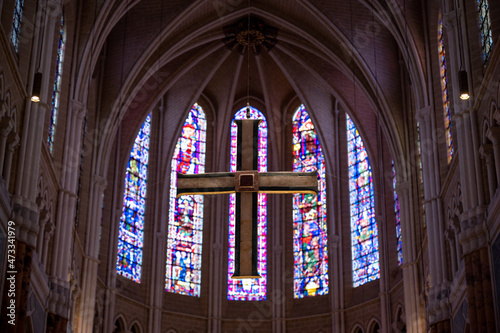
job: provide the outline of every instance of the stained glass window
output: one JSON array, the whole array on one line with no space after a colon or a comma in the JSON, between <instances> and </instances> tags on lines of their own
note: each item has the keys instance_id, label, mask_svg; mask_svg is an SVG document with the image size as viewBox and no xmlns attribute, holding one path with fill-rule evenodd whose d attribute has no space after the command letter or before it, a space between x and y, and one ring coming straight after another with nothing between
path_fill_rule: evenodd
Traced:
<instances>
[{"instance_id":1,"label":"stained glass window","mask_svg":"<svg viewBox=\"0 0 500 333\"><path fill-rule=\"evenodd\" d=\"M421 139L419 122L417 122L417 144L418 158L417 156L419 167L419 177L420 183L419 190L419 194L421 202L421 209L422 217L424 225L425 226L425 217L424 196L424 190L423 185L424 187L423 174L422 158L421 143Z\"/></svg>"},{"instance_id":2,"label":"stained glass window","mask_svg":"<svg viewBox=\"0 0 500 333\"><path fill-rule=\"evenodd\" d=\"M478 0L477 2L478 4L479 28L481 36L481 40L482 52L483 63L486 64L490 56L492 48L493 42L491 30L491 24L489 12L489 7L488 0Z\"/></svg>"},{"instance_id":3,"label":"stained glass window","mask_svg":"<svg viewBox=\"0 0 500 333\"><path fill-rule=\"evenodd\" d=\"M258 301L266 299L267 279L267 195L263 193L258 193L258 272L261 277L260 279L249 279L231 280L234 271L235 241L235 202L236 198L235 194L230 194L229 221L229 249L228 272L228 300L242 300ZM258 149L258 172L267 172L267 123L263 114L257 109L250 107L250 119L263 119L259 126ZM237 154L237 126L234 120L239 119L245 119L247 108L245 107L236 112L231 125L231 148L230 169L231 173L236 171Z\"/></svg>"},{"instance_id":4,"label":"stained glass window","mask_svg":"<svg viewBox=\"0 0 500 333\"><path fill-rule=\"evenodd\" d=\"M196 103L191 109L182 129L182 133L177 142L171 164L170 204L168 234L166 270L166 291L191 296L200 297L203 224L203 195L186 195L176 199L177 189L177 172L184 174L205 173L206 137L206 119L203 109Z\"/></svg>"},{"instance_id":5,"label":"stained glass window","mask_svg":"<svg viewBox=\"0 0 500 333\"><path fill-rule=\"evenodd\" d=\"M124 188L124 194L122 214L120 220L117 257L117 273L140 284L141 275L143 241L144 219L146 203L147 177L149 154L150 129L151 115L148 115L139 132L134 142L127 167Z\"/></svg>"},{"instance_id":6,"label":"stained glass window","mask_svg":"<svg viewBox=\"0 0 500 333\"><path fill-rule=\"evenodd\" d=\"M16 0L14 10L12 25L11 37L11 41L14 47L16 53L18 53L20 35L21 33L21 27L22 23L23 15L24 0Z\"/></svg>"},{"instance_id":7,"label":"stained glass window","mask_svg":"<svg viewBox=\"0 0 500 333\"><path fill-rule=\"evenodd\" d=\"M378 230L375 217L375 208L374 195L372 179L372 172L365 146L355 125L348 115L346 115L347 126L348 161L350 208L352 252L353 286L356 287L380 278L379 255Z\"/></svg>"},{"instance_id":8,"label":"stained glass window","mask_svg":"<svg viewBox=\"0 0 500 333\"><path fill-rule=\"evenodd\" d=\"M48 146L51 153L53 152L53 148L54 138L57 121L57 117L60 101L60 93L62 74L66 39L65 35L64 22L64 14L61 14L60 24L59 29L59 38L57 51L56 68L53 89L50 122L49 127L48 142Z\"/></svg>"},{"instance_id":9,"label":"stained glass window","mask_svg":"<svg viewBox=\"0 0 500 333\"><path fill-rule=\"evenodd\" d=\"M293 167L293 172L303 172L318 171L318 194L293 194L294 246L294 298L300 298L328 294L329 289L328 278L327 218L326 209L326 196L325 165L324 155L311 119L305 107L301 105L294 114L293 121L293 154L294 158Z\"/></svg>"},{"instance_id":10,"label":"stained glass window","mask_svg":"<svg viewBox=\"0 0 500 333\"><path fill-rule=\"evenodd\" d=\"M396 247L398 259L398 263L400 266L403 262L402 244L401 225L400 215L399 200L398 195L396 189L396 183L397 183L395 167L394 166L394 162L392 162L393 182L394 204L395 217L396 231L397 247Z\"/></svg>"},{"instance_id":11,"label":"stained glass window","mask_svg":"<svg viewBox=\"0 0 500 333\"><path fill-rule=\"evenodd\" d=\"M448 93L447 80L447 67L446 62L444 42L443 25L441 20L439 27L439 47L440 69L440 73L442 93L442 99L444 111L445 133L447 145L447 156L448 164L451 160L454 152L453 145L451 115L450 105Z\"/></svg>"}]
</instances>

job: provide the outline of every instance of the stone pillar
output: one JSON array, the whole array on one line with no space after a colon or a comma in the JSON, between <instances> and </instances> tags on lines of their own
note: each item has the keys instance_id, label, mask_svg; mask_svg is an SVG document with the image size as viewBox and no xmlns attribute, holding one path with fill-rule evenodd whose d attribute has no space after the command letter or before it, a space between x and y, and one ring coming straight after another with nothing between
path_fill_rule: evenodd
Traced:
<instances>
[{"instance_id":1,"label":"stone pillar","mask_svg":"<svg viewBox=\"0 0 500 333\"><path fill-rule=\"evenodd\" d=\"M444 228L444 215L442 201L440 196L441 188L441 183L439 173L439 158L437 146L438 142L436 135L434 119L434 114L429 106L417 111L417 119L420 125L423 176L424 182L424 193L425 215L427 230L429 261L429 271L431 279L431 284L429 294L429 303L428 308L430 325L450 319L448 295L449 291L446 279L447 272L445 263Z\"/></svg>"},{"instance_id":2,"label":"stone pillar","mask_svg":"<svg viewBox=\"0 0 500 333\"><path fill-rule=\"evenodd\" d=\"M497 180L495 166L493 159L494 159L493 152L493 144L482 144L480 148L480 153L481 157L485 160L487 172L488 180L488 186L490 197L490 201L495 194L497 187Z\"/></svg>"},{"instance_id":3,"label":"stone pillar","mask_svg":"<svg viewBox=\"0 0 500 333\"><path fill-rule=\"evenodd\" d=\"M451 332L451 327L450 320L448 319L441 321L435 323L430 326L430 332L433 333L446 333Z\"/></svg>"},{"instance_id":4,"label":"stone pillar","mask_svg":"<svg viewBox=\"0 0 500 333\"><path fill-rule=\"evenodd\" d=\"M466 291L471 332L482 332L491 333L496 332L496 328L491 273L491 269L487 247L487 242L486 223L484 219L472 219L460 234L460 242L462 243L464 250L465 270L467 287Z\"/></svg>"},{"instance_id":5,"label":"stone pillar","mask_svg":"<svg viewBox=\"0 0 500 333\"><path fill-rule=\"evenodd\" d=\"M82 288L79 308L78 306L79 313L75 314L78 319L79 327L75 327L75 331L82 333L92 333L93 329L93 323L95 311L95 299L97 283L97 273L99 261L98 259L99 253L99 236L102 213L102 202L103 194L107 184L106 179L97 175L93 177L90 194L91 201L89 207L90 214L88 218L85 248L85 256L83 262L83 267Z\"/></svg>"},{"instance_id":6,"label":"stone pillar","mask_svg":"<svg viewBox=\"0 0 500 333\"><path fill-rule=\"evenodd\" d=\"M457 269L457 261L456 252L455 247L456 249L455 242L455 232L450 228L448 228L445 233L445 238L449 245L449 253L451 260L452 272L453 276L456 273Z\"/></svg>"},{"instance_id":7,"label":"stone pillar","mask_svg":"<svg viewBox=\"0 0 500 333\"><path fill-rule=\"evenodd\" d=\"M14 154L14 153L17 149L19 145L19 137L15 132L11 132L8 139L7 148L7 152L5 160L5 166L3 172L3 178L6 182L7 187L8 186L10 178L11 171L12 165L12 161Z\"/></svg>"},{"instance_id":8,"label":"stone pillar","mask_svg":"<svg viewBox=\"0 0 500 333\"><path fill-rule=\"evenodd\" d=\"M3 173L5 158L5 157L7 153L7 138L9 134L12 129L12 125L11 122L6 123L8 124L3 124L3 120L0 124L3 127L0 131L0 177Z\"/></svg>"},{"instance_id":9,"label":"stone pillar","mask_svg":"<svg viewBox=\"0 0 500 333\"><path fill-rule=\"evenodd\" d=\"M404 286L404 301L406 320L407 333L426 333L425 313L425 309L421 301L419 288L420 282L420 277L424 275L419 271L418 258L418 253L416 241L417 233L415 220L413 204L415 201L412 196L411 185L410 181L397 181L397 190L400 207L403 254L403 258L404 262L402 266Z\"/></svg>"},{"instance_id":10,"label":"stone pillar","mask_svg":"<svg viewBox=\"0 0 500 333\"><path fill-rule=\"evenodd\" d=\"M71 248L71 243L73 239L77 186L78 181L83 122L86 111L85 105L77 101L72 101L71 106L68 111L65 136L66 138L66 144L64 147L61 177L61 188L58 194L58 203L56 215L54 242L54 255L52 263L52 268L51 285L52 289L49 301L49 313L57 317L68 319L70 286L69 282L71 258L72 253Z\"/></svg>"},{"instance_id":11,"label":"stone pillar","mask_svg":"<svg viewBox=\"0 0 500 333\"><path fill-rule=\"evenodd\" d=\"M489 128L486 134L487 136L493 144L493 148L495 165L496 177L497 181L500 180L500 127L492 127L490 128Z\"/></svg>"},{"instance_id":12,"label":"stone pillar","mask_svg":"<svg viewBox=\"0 0 500 333\"><path fill-rule=\"evenodd\" d=\"M471 332L496 332L494 309L493 303L491 280L491 268L489 264L487 249L488 239L485 216L486 209L483 198L483 184L477 180L482 178L482 171L479 165L479 154L481 150L478 143L477 122L477 112L474 108L465 109L456 116L457 126L457 135L460 141L460 173L463 195L463 212L460 217L460 226L459 241L462 246L464 255L466 280L466 294L468 305L469 320ZM487 136L493 143L495 163L500 163L500 127L492 127L487 132ZM500 179L500 171L497 165L496 180ZM483 153L487 153L488 146L483 145Z\"/></svg>"},{"instance_id":13,"label":"stone pillar","mask_svg":"<svg viewBox=\"0 0 500 333\"><path fill-rule=\"evenodd\" d=\"M30 286L30 278L32 259L34 247L22 241L15 240L15 265L14 269L10 269L10 263L6 275L7 281L4 288L0 321L0 325L5 333L12 333L19 332L24 333L26 330L26 323L28 298ZM15 306L12 311L9 307ZM16 316L8 316L13 313Z\"/></svg>"},{"instance_id":14,"label":"stone pillar","mask_svg":"<svg viewBox=\"0 0 500 333\"><path fill-rule=\"evenodd\" d=\"M40 213L39 218L39 226L40 226L36 249L43 266L43 261L42 259L44 255L44 251L45 229L46 224L49 220L50 219L50 215L48 211L44 208Z\"/></svg>"},{"instance_id":15,"label":"stone pillar","mask_svg":"<svg viewBox=\"0 0 500 333\"><path fill-rule=\"evenodd\" d=\"M67 323L67 319L55 314L51 313L50 312L47 316L46 332L49 333L55 333L66 332Z\"/></svg>"}]
</instances>

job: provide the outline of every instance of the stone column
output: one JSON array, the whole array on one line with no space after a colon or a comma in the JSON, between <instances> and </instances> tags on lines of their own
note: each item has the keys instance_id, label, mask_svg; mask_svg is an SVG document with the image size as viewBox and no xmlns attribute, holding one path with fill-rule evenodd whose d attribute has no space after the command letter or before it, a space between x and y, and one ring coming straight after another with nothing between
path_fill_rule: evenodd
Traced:
<instances>
[{"instance_id":1,"label":"stone column","mask_svg":"<svg viewBox=\"0 0 500 333\"><path fill-rule=\"evenodd\" d=\"M494 305L492 294L491 277L491 270L487 254L488 239L485 215L486 209L484 203L482 182L476 181L482 178L482 171L479 165L479 158L480 148L478 143L477 122L477 112L474 108L464 109L456 115L457 127L457 135L460 141L460 173L463 195L463 212L460 217L460 226L459 241L463 248L466 279L466 292L471 332L496 332L493 309ZM487 135L492 142L496 162L500 163L500 127L493 127L488 130ZM500 179L500 171L497 165L496 180Z\"/></svg>"},{"instance_id":2,"label":"stone column","mask_svg":"<svg viewBox=\"0 0 500 333\"><path fill-rule=\"evenodd\" d=\"M493 294L491 276L491 269L489 259L486 226L486 221L482 217L469 220L467 224L462 223L462 231L460 234L460 241L463 246L464 254L466 281L467 287L466 291L471 332L483 332L492 333L496 331Z\"/></svg>"},{"instance_id":3,"label":"stone column","mask_svg":"<svg viewBox=\"0 0 500 333\"><path fill-rule=\"evenodd\" d=\"M487 170L488 180L488 186L490 197L490 201L494 197L497 187L497 179L496 174L495 165L493 161L493 144L482 144L480 148L480 153L481 157L485 160Z\"/></svg>"},{"instance_id":4,"label":"stone column","mask_svg":"<svg viewBox=\"0 0 500 333\"><path fill-rule=\"evenodd\" d=\"M85 248L85 256L83 260L83 268L82 287L79 307L78 308L78 313L74 315L79 318L79 327L75 327L76 331L82 333L92 333L93 329L93 324L95 309L95 299L97 283L97 273L99 261L98 259L99 253L99 238L100 226L102 218L102 202L103 194L107 184L105 177L95 175L92 180L90 195L91 201L89 207L90 216L88 218Z\"/></svg>"},{"instance_id":5,"label":"stone column","mask_svg":"<svg viewBox=\"0 0 500 333\"><path fill-rule=\"evenodd\" d=\"M14 269L10 269L10 263L6 275L7 280L4 287L0 323L0 327L2 327L2 332L9 333L21 332L24 333L26 331L27 313L26 314L30 284L31 265L34 247L22 241L15 240L15 258ZM14 307L14 311L8 308L12 303ZM13 313L16 316L8 316Z\"/></svg>"},{"instance_id":6,"label":"stone column","mask_svg":"<svg viewBox=\"0 0 500 333\"><path fill-rule=\"evenodd\" d=\"M54 242L54 257L52 263L52 270L51 283L52 287L51 294L49 301L49 313L67 320L68 316L70 287L69 282L69 273L72 253L71 248L71 243L73 239L74 220L76 205L77 181L78 181L83 122L86 111L85 105L75 100L71 102L71 106L68 111L65 138L66 144L64 147L61 177L61 188L58 194L58 205L56 215Z\"/></svg>"},{"instance_id":7,"label":"stone column","mask_svg":"<svg viewBox=\"0 0 500 333\"><path fill-rule=\"evenodd\" d=\"M493 127L489 128L486 134L487 136L493 144L493 150L494 156L496 177L497 181L500 180L500 127L494 126L496 127Z\"/></svg>"},{"instance_id":8,"label":"stone column","mask_svg":"<svg viewBox=\"0 0 500 333\"><path fill-rule=\"evenodd\" d=\"M33 253L36 245L39 230L38 221L38 208L36 203L37 183L39 175L41 147L39 142L42 142L45 113L44 103L48 90L48 76L46 84L42 84L42 103L37 104L31 103L27 97L24 106L18 110L24 109L24 114L18 113L17 119L22 119L22 123L17 127L22 128L21 137L15 132L15 124L11 123L12 130L2 132L6 138L2 138L2 176L8 186L14 152L20 142L20 149L17 161L17 171L13 199L13 212L9 219L15 222L15 262L15 269L10 274L15 281L16 292L14 298L8 296L9 287L4 288L4 299L0 322L0 326L7 332L26 332L27 316L26 312L30 285L30 277ZM38 5L37 10L35 29L31 41L33 50L39 50L40 34L40 27L39 20L44 11L43 5ZM8 319L6 309L7 304L6 300L15 299L16 326L3 322ZM41 68L42 71L49 72L51 52L40 52L43 56ZM34 72L29 72L28 87L32 83ZM32 56L30 68L34 68L37 56ZM48 40L43 46L47 49L51 49L52 43ZM53 33L53 29L47 28L46 35ZM3 107L4 111L10 112Z\"/></svg>"},{"instance_id":9,"label":"stone column","mask_svg":"<svg viewBox=\"0 0 500 333\"><path fill-rule=\"evenodd\" d=\"M6 123L8 124L3 124L3 120L0 124L3 127L0 131L0 177L3 173L5 158L5 157L7 153L7 138L9 134L12 129L12 125L11 122Z\"/></svg>"},{"instance_id":10,"label":"stone column","mask_svg":"<svg viewBox=\"0 0 500 333\"><path fill-rule=\"evenodd\" d=\"M397 190L400 207L402 241L403 249L403 258L404 262L402 266L404 286L404 301L406 320L407 333L426 333L425 309L421 301L419 287L421 274L418 263L418 251L416 241L417 232L415 229L415 220L413 204L415 201L412 196L411 185L410 181L397 181Z\"/></svg>"},{"instance_id":11,"label":"stone column","mask_svg":"<svg viewBox=\"0 0 500 333\"><path fill-rule=\"evenodd\" d=\"M36 249L38 253L40 260L43 266L43 261L42 259L44 255L45 246L44 245L45 227L50 218L50 215L48 211L47 211L44 207L40 213L39 222L40 227L39 232L39 236L38 236Z\"/></svg>"},{"instance_id":12,"label":"stone column","mask_svg":"<svg viewBox=\"0 0 500 333\"><path fill-rule=\"evenodd\" d=\"M441 188L441 183L439 173L439 158L437 146L438 141L435 135L434 113L430 107L426 107L417 111L417 119L420 125L421 142L423 175L424 183L424 194L425 216L427 228L428 247L429 257L429 270L431 281L428 310L429 310L429 319L431 326L443 321L449 321L450 311L449 313L448 288L446 277L446 269L445 260L443 208L442 201L440 196ZM441 327L449 327L445 325Z\"/></svg>"},{"instance_id":13,"label":"stone column","mask_svg":"<svg viewBox=\"0 0 500 333\"><path fill-rule=\"evenodd\" d=\"M448 242L449 246L449 253L451 260L452 272L453 276L456 273L457 269L457 260L455 246L455 232L449 228L448 228L445 233L446 241Z\"/></svg>"},{"instance_id":14,"label":"stone column","mask_svg":"<svg viewBox=\"0 0 500 333\"><path fill-rule=\"evenodd\" d=\"M12 161L14 154L14 153L17 149L19 145L19 137L15 132L11 132L8 138L7 147L7 151L3 173L3 178L5 181L7 186L8 186L10 178L11 171L12 165Z\"/></svg>"}]
</instances>

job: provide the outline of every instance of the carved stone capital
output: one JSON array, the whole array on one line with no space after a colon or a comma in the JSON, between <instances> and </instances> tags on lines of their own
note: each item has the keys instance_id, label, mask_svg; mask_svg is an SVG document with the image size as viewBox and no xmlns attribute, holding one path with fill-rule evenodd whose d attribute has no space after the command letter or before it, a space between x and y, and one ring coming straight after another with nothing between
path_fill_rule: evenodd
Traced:
<instances>
[{"instance_id":1,"label":"carved stone capital","mask_svg":"<svg viewBox=\"0 0 500 333\"><path fill-rule=\"evenodd\" d=\"M68 312L70 293L69 284L66 286L61 284L61 281L52 277L50 285L50 294L48 300L48 308L49 312L59 315L63 318L67 318Z\"/></svg>"},{"instance_id":2,"label":"carved stone capital","mask_svg":"<svg viewBox=\"0 0 500 333\"><path fill-rule=\"evenodd\" d=\"M455 27L456 25L456 10L451 10L443 15L443 26L446 30L450 30L450 29Z\"/></svg>"},{"instance_id":3,"label":"carved stone capital","mask_svg":"<svg viewBox=\"0 0 500 333\"><path fill-rule=\"evenodd\" d=\"M451 228L447 228L444 234L445 238L448 242L453 243L455 242L455 233L453 229Z\"/></svg>"},{"instance_id":4,"label":"carved stone capital","mask_svg":"<svg viewBox=\"0 0 500 333\"><path fill-rule=\"evenodd\" d=\"M484 217L476 216L461 222L461 231L459 234L459 241L463 248L463 253L467 254L487 245L488 238L488 234L486 224Z\"/></svg>"},{"instance_id":5,"label":"carved stone capital","mask_svg":"<svg viewBox=\"0 0 500 333\"><path fill-rule=\"evenodd\" d=\"M399 193L397 194L402 194L406 192L410 189L411 185L411 182L406 180L402 181L397 181L396 186L396 191Z\"/></svg>"},{"instance_id":6,"label":"carved stone capital","mask_svg":"<svg viewBox=\"0 0 500 333\"><path fill-rule=\"evenodd\" d=\"M432 113L432 109L430 106L426 106L416 111L415 117L418 122L421 123L426 121L431 119L430 118Z\"/></svg>"},{"instance_id":7,"label":"carved stone capital","mask_svg":"<svg viewBox=\"0 0 500 333\"><path fill-rule=\"evenodd\" d=\"M71 103L71 111L79 120L83 120L87 112L87 109L86 104L77 100L72 100Z\"/></svg>"},{"instance_id":8,"label":"carved stone capital","mask_svg":"<svg viewBox=\"0 0 500 333\"><path fill-rule=\"evenodd\" d=\"M492 160L493 148L492 144L482 144L480 147L479 151L482 158L486 160L487 163L490 163Z\"/></svg>"},{"instance_id":9,"label":"carved stone capital","mask_svg":"<svg viewBox=\"0 0 500 333\"><path fill-rule=\"evenodd\" d=\"M333 236L329 237L329 244L331 248L338 248L340 243L340 239L339 235L331 235Z\"/></svg>"},{"instance_id":10,"label":"carved stone capital","mask_svg":"<svg viewBox=\"0 0 500 333\"><path fill-rule=\"evenodd\" d=\"M0 123L1 130L0 131L0 135L6 137L7 137L14 127L13 122L8 119L9 118L4 118Z\"/></svg>"},{"instance_id":11,"label":"carved stone capital","mask_svg":"<svg viewBox=\"0 0 500 333\"><path fill-rule=\"evenodd\" d=\"M14 132L11 132L7 140L8 146L8 150L12 151L12 152L18 148L20 143L20 138L18 134Z\"/></svg>"},{"instance_id":12,"label":"carved stone capital","mask_svg":"<svg viewBox=\"0 0 500 333\"><path fill-rule=\"evenodd\" d=\"M47 12L51 18L56 19L61 15L62 11L62 7L59 0L48 0L47 3Z\"/></svg>"},{"instance_id":13,"label":"carved stone capital","mask_svg":"<svg viewBox=\"0 0 500 333\"><path fill-rule=\"evenodd\" d=\"M430 288L429 293L429 303L428 308L429 318L430 324L436 323L445 320L449 319L450 313L451 308L449 299L450 295L450 283L446 280L441 283L437 285Z\"/></svg>"},{"instance_id":14,"label":"carved stone capital","mask_svg":"<svg viewBox=\"0 0 500 333\"><path fill-rule=\"evenodd\" d=\"M491 142L496 145L499 144L500 144L500 127L496 126L494 127L490 127L486 133L486 135Z\"/></svg>"},{"instance_id":15,"label":"carved stone capital","mask_svg":"<svg viewBox=\"0 0 500 333\"><path fill-rule=\"evenodd\" d=\"M106 188L107 184L107 180L105 177L98 175L93 175L93 181L97 187L98 185L101 191L102 189L102 191Z\"/></svg>"}]
</instances>

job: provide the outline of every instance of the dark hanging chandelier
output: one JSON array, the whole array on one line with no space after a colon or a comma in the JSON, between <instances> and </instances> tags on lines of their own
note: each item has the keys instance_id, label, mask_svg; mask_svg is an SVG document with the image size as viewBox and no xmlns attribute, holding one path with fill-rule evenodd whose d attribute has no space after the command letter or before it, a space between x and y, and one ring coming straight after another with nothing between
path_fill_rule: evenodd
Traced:
<instances>
[{"instance_id":1,"label":"dark hanging chandelier","mask_svg":"<svg viewBox=\"0 0 500 333\"><path fill-rule=\"evenodd\" d=\"M278 29L265 24L261 19L249 15L248 17L243 18L231 25L225 26L223 29L225 36L223 40L224 44L231 50L236 49L240 54L244 54L247 50L247 48L251 49L255 54L259 54L264 46L268 52L276 45L277 41Z\"/></svg>"}]
</instances>

